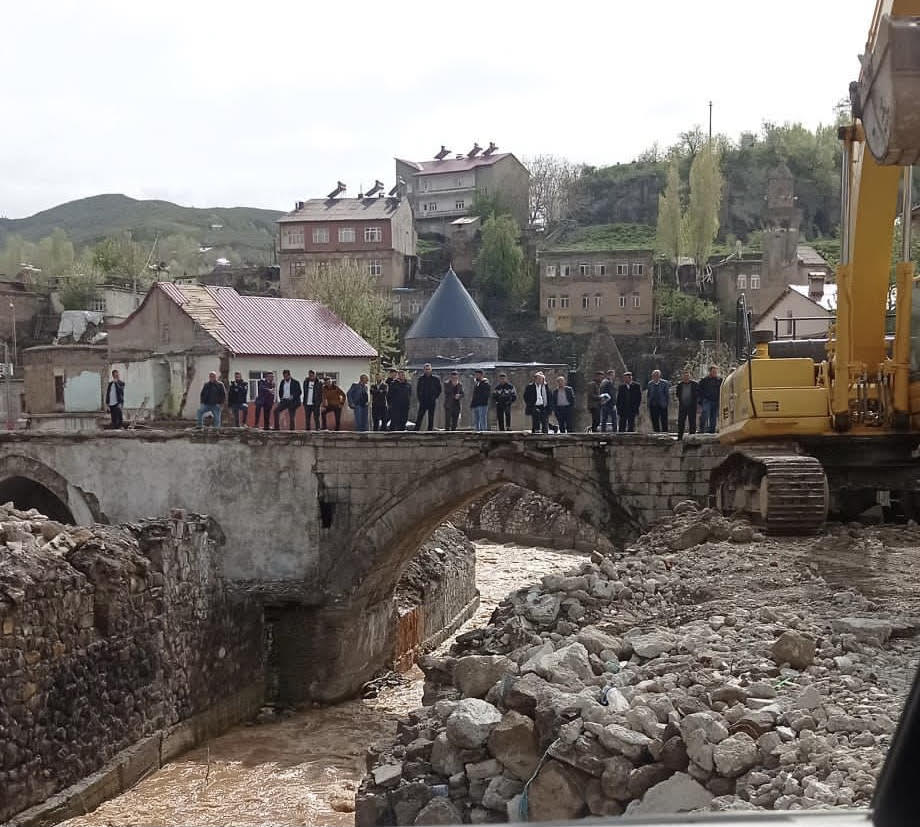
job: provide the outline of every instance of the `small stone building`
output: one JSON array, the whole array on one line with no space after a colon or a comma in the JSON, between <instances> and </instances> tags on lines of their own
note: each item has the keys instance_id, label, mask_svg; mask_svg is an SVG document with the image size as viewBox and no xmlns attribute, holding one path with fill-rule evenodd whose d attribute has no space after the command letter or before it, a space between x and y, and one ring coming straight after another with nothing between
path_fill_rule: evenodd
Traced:
<instances>
[{"instance_id":1,"label":"small stone building","mask_svg":"<svg viewBox=\"0 0 920 827\"><path fill-rule=\"evenodd\" d=\"M61 429L66 430L95 430L104 409L104 393L108 379L108 351L106 345L81 343L30 347L22 352L25 412L29 414L29 427L33 430Z\"/></svg>"}]
</instances>

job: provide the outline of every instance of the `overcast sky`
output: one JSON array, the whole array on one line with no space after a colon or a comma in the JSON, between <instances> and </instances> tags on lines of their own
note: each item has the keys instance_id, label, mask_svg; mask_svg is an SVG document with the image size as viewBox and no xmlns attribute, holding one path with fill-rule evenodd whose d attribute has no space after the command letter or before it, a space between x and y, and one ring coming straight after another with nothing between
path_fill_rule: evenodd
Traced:
<instances>
[{"instance_id":1,"label":"overcast sky","mask_svg":"<svg viewBox=\"0 0 920 827\"><path fill-rule=\"evenodd\" d=\"M255 2L54 0L43 3L3 3L4 38L0 56L4 114L0 136L0 215L18 218L69 200L105 192L171 200L188 206L255 206L291 210L294 200L325 195L341 178L352 196L378 178L393 185L393 155L416 160L430 158L442 143L457 152L491 141L520 157L549 152L597 165L628 161L656 140L664 147L695 123L705 127L712 98L714 130L734 137L767 121L827 122L855 76L874 4L867 0L628 0L548 2Z\"/></svg>"}]
</instances>

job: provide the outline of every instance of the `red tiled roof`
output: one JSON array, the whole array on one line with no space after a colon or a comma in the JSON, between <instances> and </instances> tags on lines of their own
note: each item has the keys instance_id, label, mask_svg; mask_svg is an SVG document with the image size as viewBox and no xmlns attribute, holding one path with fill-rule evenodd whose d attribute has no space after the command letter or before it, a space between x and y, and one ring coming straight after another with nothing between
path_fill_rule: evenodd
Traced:
<instances>
[{"instance_id":1,"label":"red tiled roof","mask_svg":"<svg viewBox=\"0 0 920 827\"><path fill-rule=\"evenodd\" d=\"M283 356L320 356L370 358L378 356L375 349L324 305L311 300L239 295L233 288L175 284L168 282L158 282L154 287L160 289L216 340L237 355Z\"/></svg>"},{"instance_id":2,"label":"red tiled roof","mask_svg":"<svg viewBox=\"0 0 920 827\"><path fill-rule=\"evenodd\" d=\"M419 162L396 159L417 169L414 175L441 173L451 173L470 170L482 166L488 166L512 154L510 153L496 153L487 156L483 155L459 158L446 158L442 160L432 160Z\"/></svg>"}]
</instances>

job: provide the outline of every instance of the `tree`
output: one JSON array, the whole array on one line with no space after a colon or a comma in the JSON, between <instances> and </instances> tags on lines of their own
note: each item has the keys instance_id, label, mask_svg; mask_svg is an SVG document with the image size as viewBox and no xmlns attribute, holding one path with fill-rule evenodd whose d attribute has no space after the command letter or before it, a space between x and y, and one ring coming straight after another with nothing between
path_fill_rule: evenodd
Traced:
<instances>
[{"instance_id":1,"label":"tree","mask_svg":"<svg viewBox=\"0 0 920 827\"><path fill-rule=\"evenodd\" d=\"M677 266L682 247L682 212L680 200L680 183L677 162L673 161L668 170L667 181L664 193L659 196L659 203L655 245L656 251Z\"/></svg>"},{"instance_id":2,"label":"tree","mask_svg":"<svg viewBox=\"0 0 920 827\"><path fill-rule=\"evenodd\" d=\"M719 166L719 158L713 147L709 146L698 152L690 168L690 190L689 205L684 217L685 233L688 251L695 262L698 282L713 249L713 245L719 226L719 218L723 181Z\"/></svg>"},{"instance_id":3,"label":"tree","mask_svg":"<svg viewBox=\"0 0 920 827\"><path fill-rule=\"evenodd\" d=\"M533 283L533 276L524 263L524 253L519 242L519 228L513 218L507 215L494 215L485 221L482 230L480 251L474 263L477 284L489 300L509 300L516 304L526 301Z\"/></svg>"},{"instance_id":4,"label":"tree","mask_svg":"<svg viewBox=\"0 0 920 827\"><path fill-rule=\"evenodd\" d=\"M655 293L655 301L656 311L662 320L666 320L677 326L677 335L682 338L692 337L697 338L707 338L712 334L719 310L710 302L670 287L658 287Z\"/></svg>"},{"instance_id":5,"label":"tree","mask_svg":"<svg viewBox=\"0 0 920 827\"><path fill-rule=\"evenodd\" d=\"M392 361L398 356L396 331L389 322L389 303L384 294L379 291L376 276L371 275L366 263L345 259L333 261L326 266L316 265L308 270L303 281L295 287L295 294L299 297L319 302L327 307L373 346L381 357Z\"/></svg>"},{"instance_id":6,"label":"tree","mask_svg":"<svg viewBox=\"0 0 920 827\"><path fill-rule=\"evenodd\" d=\"M530 173L529 218L531 224L554 225L567 216L570 208L573 185L579 176L581 168L564 158L549 154L542 154L523 160Z\"/></svg>"}]
</instances>

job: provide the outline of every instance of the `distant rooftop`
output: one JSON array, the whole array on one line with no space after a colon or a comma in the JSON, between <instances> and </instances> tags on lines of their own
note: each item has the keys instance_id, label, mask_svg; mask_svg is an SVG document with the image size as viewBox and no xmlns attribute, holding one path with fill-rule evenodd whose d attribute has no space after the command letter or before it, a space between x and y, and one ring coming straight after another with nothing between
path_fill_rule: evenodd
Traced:
<instances>
[{"instance_id":1,"label":"distant rooftop","mask_svg":"<svg viewBox=\"0 0 920 827\"><path fill-rule=\"evenodd\" d=\"M490 155L479 155L471 158L465 156L461 158L447 157L442 160L414 161L397 158L396 160L417 170L412 175L418 175L440 173L452 173L471 170L480 167L489 166L501 159L512 155L512 153L494 153Z\"/></svg>"},{"instance_id":2,"label":"distant rooftop","mask_svg":"<svg viewBox=\"0 0 920 827\"><path fill-rule=\"evenodd\" d=\"M329 198L311 199L303 202L303 206L280 217L278 223L309 221L344 221L378 219L390 219L402 202L398 199L389 197L351 198Z\"/></svg>"},{"instance_id":3,"label":"distant rooftop","mask_svg":"<svg viewBox=\"0 0 920 827\"><path fill-rule=\"evenodd\" d=\"M655 227L649 225L620 223L616 224L590 225L570 228L553 235L545 248L547 252L632 251L653 251L655 241Z\"/></svg>"}]
</instances>

